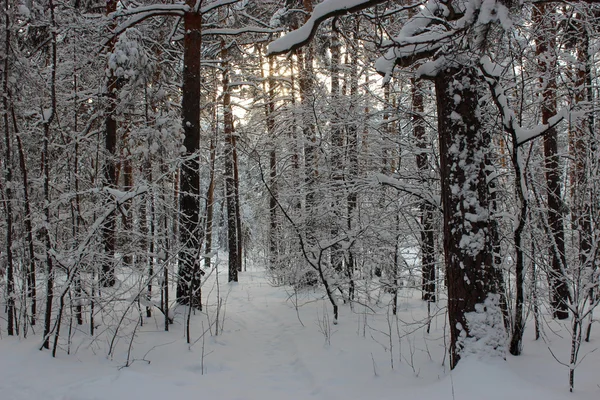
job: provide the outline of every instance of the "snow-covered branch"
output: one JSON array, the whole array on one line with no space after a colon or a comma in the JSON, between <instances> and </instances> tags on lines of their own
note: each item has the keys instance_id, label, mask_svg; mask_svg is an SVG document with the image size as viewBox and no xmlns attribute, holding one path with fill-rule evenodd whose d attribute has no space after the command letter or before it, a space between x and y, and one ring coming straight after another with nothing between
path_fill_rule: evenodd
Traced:
<instances>
[{"instance_id":1,"label":"snow-covered branch","mask_svg":"<svg viewBox=\"0 0 600 400\"><path fill-rule=\"evenodd\" d=\"M218 0L205 6L200 9L200 13L204 14L220 7L237 3L241 1L242 0Z\"/></svg>"},{"instance_id":2,"label":"snow-covered branch","mask_svg":"<svg viewBox=\"0 0 600 400\"><path fill-rule=\"evenodd\" d=\"M354 12L383 3L388 0L327 0L317 5L308 21L300 28L291 32L269 44L267 52L268 56L283 54L301 47L307 44L311 39L322 22L332 17Z\"/></svg>"},{"instance_id":3,"label":"snow-covered branch","mask_svg":"<svg viewBox=\"0 0 600 400\"><path fill-rule=\"evenodd\" d=\"M405 182L381 173L376 173L372 175L375 183L382 185L391 187L399 191L409 194L418 198L439 209L441 209L441 199L433 195L422 187L410 185Z\"/></svg>"},{"instance_id":4,"label":"snow-covered branch","mask_svg":"<svg viewBox=\"0 0 600 400\"><path fill-rule=\"evenodd\" d=\"M174 12L181 12L181 13L189 11L190 7L188 5L181 3L174 4L158 4L146 6L142 6L123 9L115 12L110 15L111 18L125 17L142 14L151 13L153 14L158 13L164 13L171 14Z\"/></svg>"},{"instance_id":5,"label":"snow-covered branch","mask_svg":"<svg viewBox=\"0 0 600 400\"><path fill-rule=\"evenodd\" d=\"M515 114L508 104L508 99L500 82L500 78L503 68L499 65L493 62L488 56L483 56L480 61L480 69L485 78L489 86L492 98L498 109L502 118L503 129L513 137L514 146L518 147L543 135L555 127L566 118L572 116L579 116L580 113L573 113L570 109L564 108L560 110L557 114L548 119L548 123L537 125L531 128L522 128L516 121Z\"/></svg>"},{"instance_id":6,"label":"snow-covered branch","mask_svg":"<svg viewBox=\"0 0 600 400\"><path fill-rule=\"evenodd\" d=\"M206 29L202 31L202 36L211 35L216 35L233 36L242 34L247 33L262 33L267 34L279 32L283 29L275 29L265 28L254 26L248 26L241 28L222 28Z\"/></svg>"}]
</instances>

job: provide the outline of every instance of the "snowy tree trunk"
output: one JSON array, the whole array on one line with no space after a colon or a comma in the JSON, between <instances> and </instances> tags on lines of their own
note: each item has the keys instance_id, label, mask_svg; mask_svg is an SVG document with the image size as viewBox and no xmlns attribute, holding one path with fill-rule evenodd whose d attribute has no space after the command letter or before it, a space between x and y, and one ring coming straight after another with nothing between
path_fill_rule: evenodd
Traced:
<instances>
[{"instance_id":1,"label":"snowy tree trunk","mask_svg":"<svg viewBox=\"0 0 600 400\"><path fill-rule=\"evenodd\" d=\"M441 174L442 201L444 213L444 246L446 270L448 285L448 310L451 340L451 368L455 367L460 359L470 353L504 354L505 334L499 305L493 259L493 244L490 230L489 195L485 165L491 139L479 120L479 84L476 69L464 67L449 67L439 73L435 80L437 103Z\"/></svg>"}]
</instances>

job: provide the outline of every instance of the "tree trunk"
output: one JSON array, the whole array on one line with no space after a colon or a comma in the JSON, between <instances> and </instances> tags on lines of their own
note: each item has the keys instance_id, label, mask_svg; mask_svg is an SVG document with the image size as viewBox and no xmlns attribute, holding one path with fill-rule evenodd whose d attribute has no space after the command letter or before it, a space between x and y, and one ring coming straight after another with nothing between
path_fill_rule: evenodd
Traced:
<instances>
[{"instance_id":1,"label":"tree trunk","mask_svg":"<svg viewBox=\"0 0 600 400\"><path fill-rule=\"evenodd\" d=\"M262 51L259 49L260 62L261 66L261 77L263 80L263 90L265 97L265 112L267 132L269 147L269 184L270 188L269 207L269 230L268 234L269 250L269 268L273 271L277 267L278 257L278 236L279 232L277 210L277 162L275 128L275 83L273 77L275 73L273 56L268 58L268 68L267 73L268 79L265 79L265 75L262 58Z\"/></svg>"},{"instance_id":2,"label":"tree trunk","mask_svg":"<svg viewBox=\"0 0 600 400\"><path fill-rule=\"evenodd\" d=\"M202 15L193 9L196 1L187 0L186 4L192 9L184 14L184 47L182 101L182 115L184 134L185 160L182 164L180 171L179 204L180 208L179 218L180 240L183 248L179 254L179 266L177 288L177 302L201 309L199 256L202 231L200 216L200 188L199 157L198 152L200 144L200 72Z\"/></svg>"},{"instance_id":3,"label":"tree trunk","mask_svg":"<svg viewBox=\"0 0 600 400\"><path fill-rule=\"evenodd\" d=\"M516 277L515 288L515 310L514 321L512 329L512 335L509 350L511 354L516 356L521 354L522 350L522 340L525 327L524 312L524 291L525 265L522 238L522 234L526 223L528 208L526 180L522 156L516 142L516 137L513 137L513 152L512 157L515 174L515 188L517 195L518 203L520 207L516 228L514 230L515 260L515 273Z\"/></svg>"},{"instance_id":4,"label":"tree trunk","mask_svg":"<svg viewBox=\"0 0 600 400\"><path fill-rule=\"evenodd\" d=\"M46 221L46 226L43 231L45 250L45 255L47 275L46 280L46 305L43 338L43 347L49 350L49 338L51 331L51 324L52 310L54 295L54 271L53 258L51 253L52 245L50 234L50 225L51 217L50 202L51 200L50 195L49 148L51 137L51 132L50 127L56 115L56 70L57 52L56 31L53 0L49 0L52 24L51 43L51 50L52 64L50 88L50 113L43 123L44 137L42 153L43 161L43 182L44 204L44 214Z\"/></svg>"},{"instance_id":5,"label":"tree trunk","mask_svg":"<svg viewBox=\"0 0 600 400\"><path fill-rule=\"evenodd\" d=\"M331 164L332 190L334 193L332 201L332 214L335 219L332 223L331 236L334 241L339 234L340 227L344 222L344 216L345 212L342 208L344 192L344 161L345 157L344 150L344 136L342 119L340 114L343 106L341 102L342 98L340 94L340 75L341 53L341 44L337 32L332 32L330 49L331 53L331 93L330 98L331 108L331 142L332 146L331 155ZM344 265L344 251L341 241L331 247L331 263L334 270L338 273L342 273Z\"/></svg>"},{"instance_id":6,"label":"tree trunk","mask_svg":"<svg viewBox=\"0 0 600 400\"><path fill-rule=\"evenodd\" d=\"M346 137L348 164L348 171L345 177L347 184L350 183L347 192L346 205L347 203L347 221L346 219L348 233L352 235L354 226L353 221L358 199L356 189L352 187L353 180L357 179L359 170L358 149L358 125L357 121L352 119L347 123L346 130ZM358 61L358 57L353 49L350 55L350 69L348 78L350 89L350 103L348 115L352 118L356 115L359 108L358 99L358 80L359 80L357 67ZM347 251L347 262L346 266L347 274L350 280L350 291L349 296L351 300L354 295L354 286L352 278L354 274L355 262L354 254L350 245ZM358 31L358 22L356 28Z\"/></svg>"},{"instance_id":7,"label":"tree trunk","mask_svg":"<svg viewBox=\"0 0 600 400\"><path fill-rule=\"evenodd\" d=\"M306 225L306 236L309 246L314 246L316 238L315 203L315 196L317 172L317 153L315 129L315 122L313 117L314 97L313 66L314 54L314 49L312 43L305 47L303 52L299 51L299 61L301 68L299 75L299 83L301 103L301 113L302 139L304 151L305 201ZM303 0L303 9L307 14L306 21L313 11L312 0Z\"/></svg>"},{"instance_id":8,"label":"tree trunk","mask_svg":"<svg viewBox=\"0 0 600 400\"><path fill-rule=\"evenodd\" d=\"M233 116L231 106L231 97L229 81L229 65L228 61L229 55L224 40L221 40L221 53L223 76L223 107L225 150L225 187L226 193L227 215L228 249L229 254L228 261L228 281L238 282L239 260L238 238L236 202L235 178L234 167L234 150L235 142L233 128Z\"/></svg>"},{"instance_id":9,"label":"tree trunk","mask_svg":"<svg viewBox=\"0 0 600 400\"><path fill-rule=\"evenodd\" d=\"M420 204L421 234L421 252L422 274L422 299L427 301L436 302L435 248L434 243L433 209L429 202L424 201ZM421 178L428 182L431 169L427 149L428 146L425 127L425 122L423 117L424 109L424 100L422 90L422 83L415 79L412 80L412 116L413 132L418 150L416 157L416 164L421 174Z\"/></svg>"},{"instance_id":10,"label":"tree trunk","mask_svg":"<svg viewBox=\"0 0 600 400\"><path fill-rule=\"evenodd\" d=\"M216 142L216 137L218 129L216 98L216 90L214 90L212 102L213 106L213 131L210 142L210 180L207 192L206 207L206 216L205 239L206 243L205 248L207 256L205 258L205 268L209 269L211 266L211 260L210 253L212 252L213 230L214 203L215 181Z\"/></svg>"},{"instance_id":11,"label":"tree trunk","mask_svg":"<svg viewBox=\"0 0 600 400\"><path fill-rule=\"evenodd\" d=\"M231 141L232 139L232 153L234 185L234 205L236 225L236 231L237 261L236 259L238 273L242 271L242 257L244 249L243 244L243 238L241 216L240 189L239 191L239 173L238 164L237 147L235 133L235 129L232 130ZM232 128L233 128L233 117L232 119Z\"/></svg>"},{"instance_id":12,"label":"tree trunk","mask_svg":"<svg viewBox=\"0 0 600 400\"><path fill-rule=\"evenodd\" d=\"M4 162L5 176L5 200L6 222L6 280L7 278L6 290L7 333L11 336L14 335L15 313L14 273L13 250L13 214L12 205L13 199L12 188L12 160L9 121L9 109L8 90L9 68L10 68L9 59L10 37L11 29L9 17L9 1L5 0L5 44L3 84L3 115L5 143L5 158Z\"/></svg>"},{"instance_id":13,"label":"tree trunk","mask_svg":"<svg viewBox=\"0 0 600 400\"><path fill-rule=\"evenodd\" d=\"M103 172L104 172L104 185L111 188L116 188L116 168L115 164L117 135L117 123L115 116L118 94L118 79L112 73L107 82L107 103L105 122L105 160ZM100 282L103 287L111 287L115 285L115 266L116 224L115 213L107 218L103 226L102 231L104 250L105 255L102 264L102 273L100 277ZM117 0L109 0L106 4L106 14L108 15L117 10ZM111 53L114 49L116 38L114 38L109 42L108 53Z\"/></svg>"},{"instance_id":14,"label":"tree trunk","mask_svg":"<svg viewBox=\"0 0 600 400\"><path fill-rule=\"evenodd\" d=\"M561 189L558 148L558 136L556 131L553 127L544 135L544 150L546 174L548 203L548 220L550 227L552 244L550 250L552 261L551 267L548 273L551 291L551 305L554 317L561 320L568 318L569 314L568 307L570 295L565 273L566 266L564 232ZM556 45L556 33L551 26L552 22L548 20L548 16L554 6L541 4L533 9L533 22L539 27L539 35L535 38L536 44L536 54L539 66L542 95L542 124L548 124L549 119L555 115L557 110L556 87L556 56L552 53Z\"/></svg>"},{"instance_id":15,"label":"tree trunk","mask_svg":"<svg viewBox=\"0 0 600 400\"><path fill-rule=\"evenodd\" d=\"M492 237L489 231L489 193L485 166L490 143L489 133L480 125L478 103L481 96L478 90L479 83L476 70L467 66L457 67L449 67L439 72L435 80L437 103L440 154L442 202L444 213L444 246L446 270L448 285L448 312L451 340L450 365L453 369L462 357L476 351L483 345L488 353L502 354L504 346L504 330L495 280Z\"/></svg>"},{"instance_id":16,"label":"tree trunk","mask_svg":"<svg viewBox=\"0 0 600 400\"><path fill-rule=\"evenodd\" d=\"M27 236L27 246L29 254L29 264L27 272L27 296L30 302L30 322L33 327L36 323L37 311L36 269L33 232L31 218L31 206L29 196L29 187L28 174L25 156L21 139L17 129L15 113L13 108L12 112L13 122L17 139L21 171L23 182L23 188L25 212L24 222Z\"/></svg>"}]
</instances>

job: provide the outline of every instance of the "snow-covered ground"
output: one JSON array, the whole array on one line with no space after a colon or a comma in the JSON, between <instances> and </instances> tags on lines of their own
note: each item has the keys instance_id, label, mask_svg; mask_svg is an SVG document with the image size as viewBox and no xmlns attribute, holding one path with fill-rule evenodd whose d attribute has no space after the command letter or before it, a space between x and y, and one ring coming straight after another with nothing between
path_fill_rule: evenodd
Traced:
<instances>
[{"instance_id":1,"label":"snow-covered ground","mask_svg":"<svg viewBox=\"0 0 600 400\"><path fill-rule=\"evenodd\" d=\"M582 354L588 354L576 371L576 393L568 393L567 369L556 361L548 349L550 345L558 359L566 359L569 349L567 329L556 324L546 327L546 341L534 341L532 332L527 330L523 357L508 357L507 361L469 358L462 360L456 370L449 372L445 355L443 310L432 320L430 334L419 321L427 315L426 304L418 299L419 293L411 290L402 291L398 319L389 314L382 298L376 315L366 306L342 306L339 325L333 325L326 302L315 292L300 293L297 298L289 289L271 286L261 270L242 273L238 284L221 283L223 330L218 336L201 334L216 317L216 292L209 287L204 288L209 303L204 313L192 317L191 334L195 344L186 344L183 315L178 315L170 333L162 331L162 317L159 312L139 329L133 343L132 357L137 361L124 369L129 340L126 334L112 360L106 357L107 343L98 341L91 343L82 334L73 341L71 356L60 350L57 359L39 350L39 335L20 340L3 337L0 341L0 400L219 399L328 399L412 399L427 400L450 399L470 400L481 399L553 399L600 400L600 352L593 352L599 345L600 327L596 326L593 341L583 345ZM300 306L297 311L293 304L297 301Z\"/></svg>"}]
</instances>

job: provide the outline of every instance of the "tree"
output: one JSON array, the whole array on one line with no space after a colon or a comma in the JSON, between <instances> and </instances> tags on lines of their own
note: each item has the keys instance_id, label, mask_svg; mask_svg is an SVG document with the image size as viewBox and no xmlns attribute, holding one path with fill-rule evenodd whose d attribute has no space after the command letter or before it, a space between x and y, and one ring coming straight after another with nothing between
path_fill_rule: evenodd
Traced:
<instances>
[{"instance_id":1,"label":"tree","mask_svg":"<svg viewBox=\"0 0 600 400\"><path fill-rule=\"evenodd\" d=\"M565 276L567 267L565 253L564 225L561 201L561 183L557 142L558 138L556 130L550 130L544 137L544 149L547 185L548 209L548 219L552 236L552 243L549 251L552 256L552 265L549 277L552 294L551 304L554 316L559 319L564 319L568 318L569 291ZM541 28L536 39L536 52L539 60L540 76L540 82L542 94L542 124L548 124L550 119L557 113L556 96L556 59L552 52L554 51L556 33L552 31L548 12L552 7L543 4L533 10L533 20Z\"/></svg>"},{"instance_id":2,"label":"tree","mask_svg":"<svg viewBox=\"0 0 600 400\"><path fill-rule=\"evenodd\" d=\"M478 3L470 4L478 12L485 14L486 18L469 19L464 13L463 3L457 2L441 3L432 0L404 24L385 55L376 64L377 69L389 79L395 66L408 67L418 60L433 58L419 69L419 75L435 82L440 152L442 202L444 213L444 248L449 301L448 305L451 335L451 368L455 367L462 355L474 351L475 343L485 346L491 353L502 354L504 331L499 304L498 286L493 254L493 236L488 229L490 218L490 195L487 184L486 164L490 145L490 133L481 125L479 101L483 87L479 74L479 60L487 45L487 35L493 22L500 22L508 4L496 1L491 8L497 13L491 14ZM382 1L355 1L341 5L328 1L319 5L304 26L270 45L270 54L279 54L304 45L310 41L320 22L328 18L380 4ZM443 45L452 50L443 56L436 55ZM438 23L440 14L445 17L445 25Z\"/></svg>"}]
</instances>

